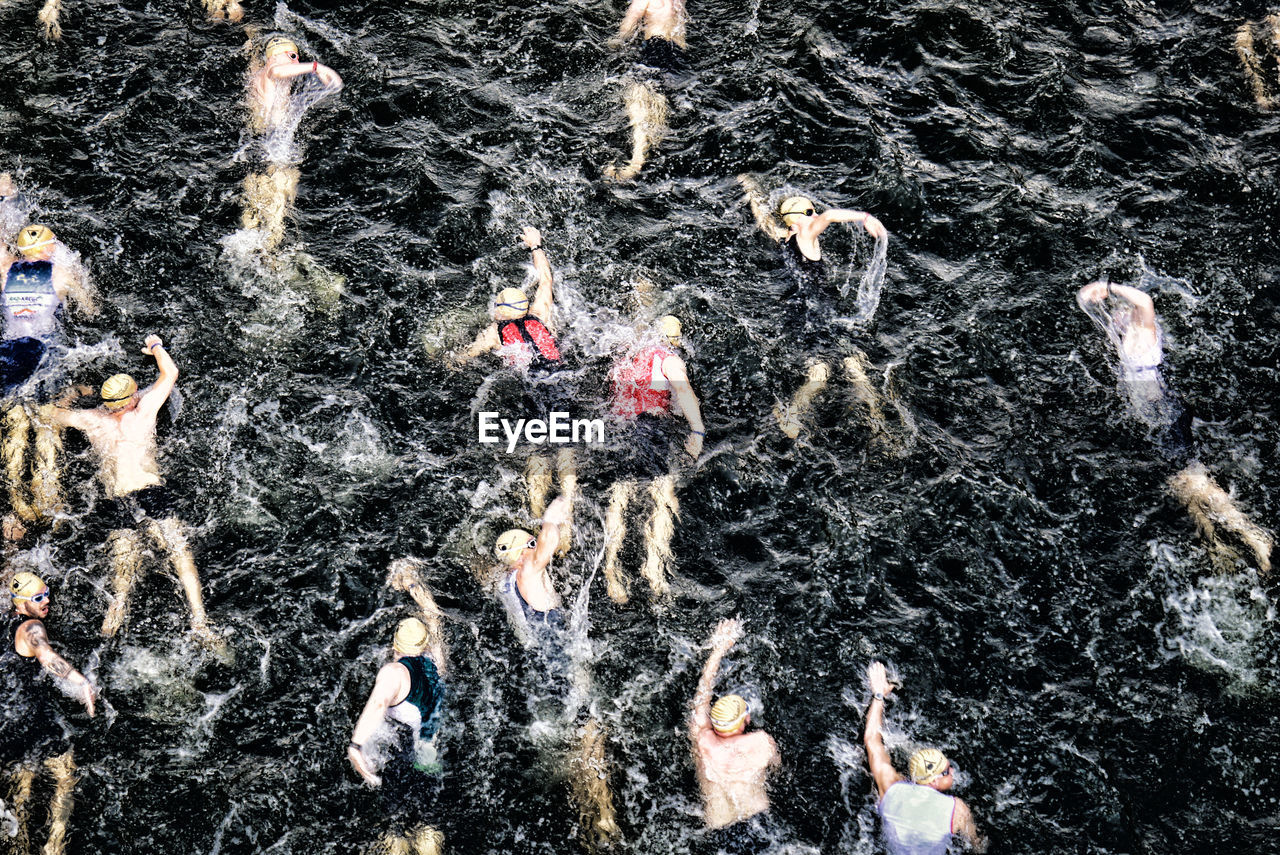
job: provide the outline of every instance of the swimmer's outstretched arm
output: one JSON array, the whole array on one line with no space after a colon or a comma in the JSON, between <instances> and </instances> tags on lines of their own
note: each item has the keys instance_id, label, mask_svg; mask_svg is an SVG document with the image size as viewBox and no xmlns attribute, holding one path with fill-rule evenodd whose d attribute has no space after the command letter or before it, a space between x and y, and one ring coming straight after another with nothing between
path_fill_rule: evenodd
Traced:
<instances>
[{"instance_id":1,"label":"swimmer's outstretched arm","mask_svg":"<svg viewBox=\"0 0 1280 855\"><path fill-rule=\"evenodd\" d=\"M690 428L690 434L685 444L685 450L696 459L701 452L705 435L705 429L700 410L700 402L693 389L688 377L684 361L679 356L669 356L662 361L661 371L670 384L672 393Z\"/></svg>"},{"instance_id":2,"label":"swimmer's outstretched arm","mask_svg":"<svg viewBox=\"0 0 1280 855\"><path fill-rule=\"evenodd\" d=\"M25 643L34 650L35 657L45 671L76 688L82 695L81 700L91 718L95 715L95 691L89 680L53 650L42 622L33 619L22 625L19 630Z\"/></svg>"},{"instance_id":3,"label":"swimmer's outstretched arm","mask_svg":"<svg viewBox=\"0 0 1280 855\"><path fill-rule=\"evenodd\" d=\"M348 748L348 757L355 770L369 786L376 787L382 783L381 779L364 753L363 747L367 741L373 737L384 720L386 712L395 701L409 676L406 668L398 663L389 663L381 668L366 704L354 728Z\"/></svg>"},{"instance_id":4,"label":"swimmer's outstretched arm","mask_svg":"<svg viewBox=\"0 0 1280 855\"><path fill-rule=\"evenodd\" d=\"M314 73L318 77L322 84L329 88L340 89L343 85L341 78L334 70L327 66L314 61L307 63L297 62L279 64L263 70L267 75L276 80L286 80Z\"/></svg>"},{"instance_id":5,"label":"swimmer's outstretched arm","mask_svg":"<svg viewBox=\"0 0 1280 855\"><path fill-rule=\"evenodd\" d=\"M56 293L65 305L69 298L74 299L76 308L90 316L97 316L98 309L92 288L89 283L87 274L83 267L77 263L69 270L67 264L54 264L53 279Z\"/></svg>"},{"instance_id":6,"label":"swimmer's outstretched arm","mask_svg":"<svg viewBox=\"0 0 1280 855\"><path fill-rule=\"evenodd\" d=\"M742 635L743 630L741 621L735 618L720 621L708 642L712 649L704 668L693 700L689 726L689 736L696 749L698 738L705 730L711 726L710 719L711 698L719 667L723 657Z\"/></svg>"},{"instance_id":7,"label":"swimmer's outstretched arm","mask_svg":"<svg viewBox=\"0 0 1280 855\"><path fill-rule=\"evenodd\" d=\"M616 48L622 46L634 33L642 21L647 10L648 0L632 0L627 12L620 24L618 34L608 42L610 46Z\"/></svg>"},{"instance_id":8,"label":"swimmer's outstretched arm","mask_svg":"<svg viewBox=\"0 0 1280 855\"><path fill-rule=\"evenodd\" d=\"M817 238L830 224L848 222L862 224L869 234L878 240L887 233L883 225L878 219L866 212L838 208L827 210L813 218L809 227L812 231L812 236Z\"/></svg>"},{"instance_id":9,"label":"swimmer's outstretched arm","mask_svg":"<svg viewBox=\"0 0 1280 855\"><path fill-rule=\"evenodd\" d=\"M554 334L554 324L552 315L554 276L545 251L542 247L542 236L536 228L526 227L522 233L522 240L531 253L531 258L539 278L539 283L530 307L530 314L540 320Z\"/></svg>"},{"instance_id":10,"label":"swimmer's outstretched arm","mask_svg":"<svg viewBox=\"0 0 1280 855\"><path fill-rule=\"evenodd\" d=\"M951 825L953 833L965 839L973 851L981 855L987 851L988 840L980 834L969 808L963 800L956 798Z\"/></svg>"},{"instance_id":11,"label":"swimmer's outstretched arm","mask_svg":"<svg viewBox=\"0 0 1280 855\"><path fill-rule=\"evenodd\" d=\"M1141 325L1154 330L1157 324L1153 301L1149 295L1137 288L1131 286L1111 284L1109 291L1112 296L1119 297L1132 305L1137 313L1135 320Z\"/></svg>"},{"instance_id":12,"label":"swimmer's outstretched arm","mask_svg":"<svg viewBox=\"0 0 1280 855\"><path fill-rule=\"evenodd\" d=\"M544 571L549 565L560 542L559 529L568 524L569 500L562 494L552 501L546 508L532 561L533 571Z\"/></svg>"},{"instance_id":13,"label":"swimmer's outstretched arm","mask_svg":"<svg viewBox=\"0 0 1280 855\"><path fill-rule=\"evenodd\" d=\"M748 174L740 174L737 179L744 191L745 195L758 226L766 235L775 240L780 241L784 240L788 234L788 230L780 224L775 215L769 206L768 200L756 179Z\"/></svg>"},{"instance_id":14,"label":"swimmer's outstretched arm","mask_svg":"<svg viewBox=\"0 0 1280 855\"><path fill-rule=\"evenodd\" d=\"M883 727L885 701L873 697L867 712L864 734L864 746L867 752L869 768L881 798L894 783L904 779L893 766L890 756L884 745L881 731ZM868 669L868 678L873 693L879 694L887 698L894 688L887 678L884 665L879 662L872 662Z\"/></svg>"},{"instance_id":15,"label":"swimmer's outstretched arm","mask_svg":"<svg viewBox=\"0 0 1280 855\"><path fill-rule=\"evenodd\" d=\"M138 411L153 418L157 416L161 407L171 394L179 375L178 368L164 346L159 336L152 334L146 337L142 352L154 356L160 373L156 381L142 393L138 405Z\"/></svg>"},{"instance_id":16,"label":"swimmer's outstretched arm","mask_svg":"<svg viewBox=\"0 0 1280 855\"><path fill-rule=\"evenodd\" d=\"M496 323L492 323L480 333L472 344L462 351L456 352L451 356L450 361L454 366L461 366L481 355L501 348L501 342Z\"/></svg>"}]
</instances>

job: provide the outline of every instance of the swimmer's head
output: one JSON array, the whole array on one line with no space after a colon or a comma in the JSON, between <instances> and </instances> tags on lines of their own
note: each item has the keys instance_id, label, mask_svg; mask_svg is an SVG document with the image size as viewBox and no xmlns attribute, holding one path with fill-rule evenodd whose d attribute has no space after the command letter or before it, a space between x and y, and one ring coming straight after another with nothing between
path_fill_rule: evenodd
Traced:
<instances>
[{"instance_id":1,"label":"swimmer's head","mask_svg":"<svg viewBox=\"0 0 1280 855\"><path fill-rule=\"evenodd\" d=\"M39 224L32 224L21 228L16 241L16 248L25 256L35 255L45 248L53 245L57 239L49 227Z\"/></svg>"},{"instance_id":2,"label":"swimmer's head","mask_svg":"<svg viewBox=\"0 0 1280 855\"><path fill-rule=\"evenodd\" d=\"M812 201L805 197L799 196L793 196L783 200L779 207L779 215L786 226L791 226L799 216L812 216L815 212L814 205Z\"/></svg>"},{"instance_id":3,"label":"swimmer's head","mask_svg":"<svg viewBox=\"0 0 1280 855\"><path fill-rule=\"evenodd\" d=\"M494 547L494 553L496 557L508 565L514 565L520 558L526 549L534 549L537 544L537 538L528 532L520 529L511 529L499 536Z\"/></svg>"},{"instance_id":4,"label":"swimmer's head","mask_svg":"<svg viewBox=\"0 0 1280 855\"><path fill-rule=\"evenodd\" d=\"M928 785L951 773L951 765L949 760L940 750L933 748L925 748L917 751L911 756L908 762L908 772L913 782L917 784Z\"/></svg>"},{"instance_id":5,"label":"swimmer's head","mask_svg":"<svg viewBox=\"0 0 1280 855\"><path fill-rule=\"evenodd\" d=\"M39 577L31 572L16 572L10 584L11 598L15 607L22 601L35 601L39 597L45 597L41 602L46 601L49 590L47 584Z\"/></svg>"},{"instance_id":6,"label":"swimmer's head","mask_svg":"<svg viewBox=\"0 0 1280 855\"><path fill-rule=\"evenodd\" d=\"M111 411L117 411L127 407L138 388L135 380L127 374L117 374L108 378L101 386L100 395L104 407Z\"/></svg>"},{"instance_id":7,"label":"swimmer's head","mask_svg":"<svg viewBox=\"0 0 1280 855\"><path fill-rule=\"evenodd\" d=\"M666 343L673 347L679 347L681 343L682 327L681 321L676 317L672 315L667 315L660 319L658 323L659 332Z\"/></svg>"},{"instance_id":8,"label":"swimmer's head","mask_svg":"<svg viewBox=\"0 0 1280 855\"><path fill-rule=\"evenodd\" d=\"M528 298L521 289L512 287L504 289L498 294L494 305L493 314L496 320L503 321L521 319L528 313L530 302Z\"/></svg>"},{"instance_id":9,"label":"swimmer's head","mask_svg":"<svg viewBox=\"0 0 1280 855\"><path fill-rule=\"evenodd\" d=\"M393 648L396 653L406 656L420 656L427 647L428 641L428 631L426 625L417 618L406 618L399 623L393 641Z\"/></svg>"},{"instance_id":10,"label":"swimmer's head","mask_svg":"<svg viewBox=\"0 0 1280 855\"><path fill-rule=\"evenodd\" d=\"M714 730L721 736L735 735L745 729L746 721L748 714L748 706L745 700L739 695L726 695L718 699L711 709L710 718Z\"/></svg>"},{"instance_id":11,"label":"swimmer's head","mask_svg":"<svg viewBox=\"0 0 1280 855\"><path fill-rule=\"evenodd\" d=\"M265 49L264 58L269 61L273 56L283 53L289 54L291 59L296 61L298 57L298 49L295 43L290 39L283 37L275 37L268 41Z\"/></svg>"}]
</instances>

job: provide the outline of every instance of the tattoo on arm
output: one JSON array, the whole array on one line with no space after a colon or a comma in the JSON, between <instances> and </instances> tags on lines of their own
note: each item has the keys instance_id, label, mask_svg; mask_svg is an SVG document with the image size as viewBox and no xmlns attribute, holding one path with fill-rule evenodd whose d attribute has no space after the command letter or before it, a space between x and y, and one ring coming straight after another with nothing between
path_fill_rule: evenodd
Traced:
<instances>
[{"instance_id":1,"label":"tattoo on arm","mask_svg":"<svg viewBox=\"0 0 1280 855\"><path fill-rule=\"evenodd\" d=\"M75 670L67 661L57 654L53 654L46 662L42 663L46 670L55 676L62 678L68 678Z\"/></svg>"}]
</instances>

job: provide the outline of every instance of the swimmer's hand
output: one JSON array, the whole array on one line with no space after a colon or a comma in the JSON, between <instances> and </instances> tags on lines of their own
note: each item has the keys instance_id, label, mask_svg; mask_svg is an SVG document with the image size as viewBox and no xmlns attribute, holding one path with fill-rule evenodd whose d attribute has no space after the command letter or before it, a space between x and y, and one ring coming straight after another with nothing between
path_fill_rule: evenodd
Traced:
<instances>
[{"instance_id":1,"label":"swimmer's hand","mask_svg":"<svg viewBox=\"0 0 1280 855\"><path fill-rule=\"evenodd\" d=\"M332 69L327 66L316 64L315 73L323 85L327 88L335 90L340 90L343 86L343 82L339 75Z\"/></svg>"},{"instance_id":2,"label":"swimmer's hand","mask_svg":"<svg viewBox=\"0 0 1280 855\"><path fill-rule=\"evenodd\" d=\"M622 48L626 42L621 36L614 36L607 40L606 45L611 49L617 50Z\"/></svg>"},{"instance_id":3,"label":"swimmer's hand","mask_svg":"<svg viewBox=\"0 0 1280 855\"><path fill-rule=\"evenodd\" d=\"M0 196L7 197L12 196L16 194L16 186L13 181L11 174L7 173L0 173Z\"/></svg>"},{"instance_id":4,"label":"swimmer's hand","mask_svg":"<svg viewBox=\"0 0 1280 855\"><path fill-rule=\"evenodd\" d=\"M543 524L553 524L559 526L567 525L570 507L569 500L566 496L561 495L551 502L546 509L543 516Z\"/></svg>"},{"instance_id":5,"label":"swimmer's hand","mask_svg":"<svg viewBox=\"0 0 1280 855\"><path fill-rule=\"evenodd\" d=\"M531 227L524 227L522 230L521 238L528 249L532 250L540 247L542 243L542 237L538 229Z\"/></svg>"},{"instance_id":6,"label":"swimmer's hand","mask_svg":"<svg viewBox=\"0 0 1280 855\"><path fill-rule=\"evenodd\" d=\"M704 437L698 433L690 432L684 445L685 450L690 456L696 460L701 453L703 447Z\"/></svg>"},{"instance_id":7,"label":"swimmer's hand","mask_svg":"<svg viewBox=\"0 0 1280 855\"><path fill-rule=\"evenodd\" d=\"M878 693L887 696L892 692L893 686L888 680L885 667L880 661L874 661L868 668L868 680L873 693Z\"/></svg>"},{"instance_id":8,"label":"swimmer's hand","mask_svg":"<svg viewBox=\"0 0 1280 855\"><path fill-rule=\"evenodd\" d=\"M875 217L868 214L865 219L863 224L868 233L874 238L878 240L887 236L887 231L881 222Z\"/></svg>"},{"instance_id":9,"label":"swimmer's hand","mask_svg":"<svg viewBox=\"0 0 1280 855\"><path fill-rule=\"evenodd\" d=\"M83 695L82 702L86 708L88 715L92 718L96 716L95 698L97 694L95 687L91 684L87 678L80 676L83 681L82 690Z\"/></svg>"},{"instance_id":10,"label":"swimmer's hand","mask_svg":"<svg viewBox=\"0 0 1280 855\"><path fill-rule=\"evenodd\" d=\"M743 631L742 622L736 618L722 620L717 626L711 637L710 643L713 648L722 651L726 650L742 637Z\"/></svg>"},{"instance_id":11,"label":"swimmer's hand","mask_svg":"<svg viewBox=\"0 0 1280 855\"><path fill-rule=\"evenodd\" d=\"M348 757L353 766L369 787L377 787L381 785L382 781L381 777L372 771L362 750L357 748L353 745L348 745Z\"/></svg>"},{"instance_id":12,"label":"swimmer's hand","mask_svg":"<svg viewBox=\"0 0 1280 855\"><path fill-rule=\"evenodd\" d=\"M163 347L163 341L158 335L152 334L146 337L142 351L143 355L153 355L155 347Z\"/></svg>"},{"instance_id":13,"label":"swimmer's hand","mask_svg":"<svg viewBox=\"0 0 1280 855\"><path fill-rule=\"evenodd\" d=\"M1108 283L1105 281L1097 281L1083 287L1079 293L1080 299L1089 302L1102 302L1108 297Z\"/></svg>"}]
</instances>

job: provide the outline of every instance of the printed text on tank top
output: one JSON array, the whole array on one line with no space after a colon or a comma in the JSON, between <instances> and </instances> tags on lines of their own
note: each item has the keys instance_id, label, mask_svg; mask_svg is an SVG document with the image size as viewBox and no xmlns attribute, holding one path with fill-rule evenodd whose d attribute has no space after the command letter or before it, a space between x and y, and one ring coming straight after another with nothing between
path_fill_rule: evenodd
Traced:
<instances>
[{"instance_id":1,"label":"printed text on tank top","mask_svg":"<svg viewBox=\"0 0 1280 855\"><path fill-rule=\"evenodd\" d=\"M51 261L40 260L36 261L17 261L10 266L4 285L3 298L5 325L4 338L9 339L23 337L39 338L52 334L56 329L57 313L61 303L53 283L53 265Z\"/></svg>"}]
</instances>

